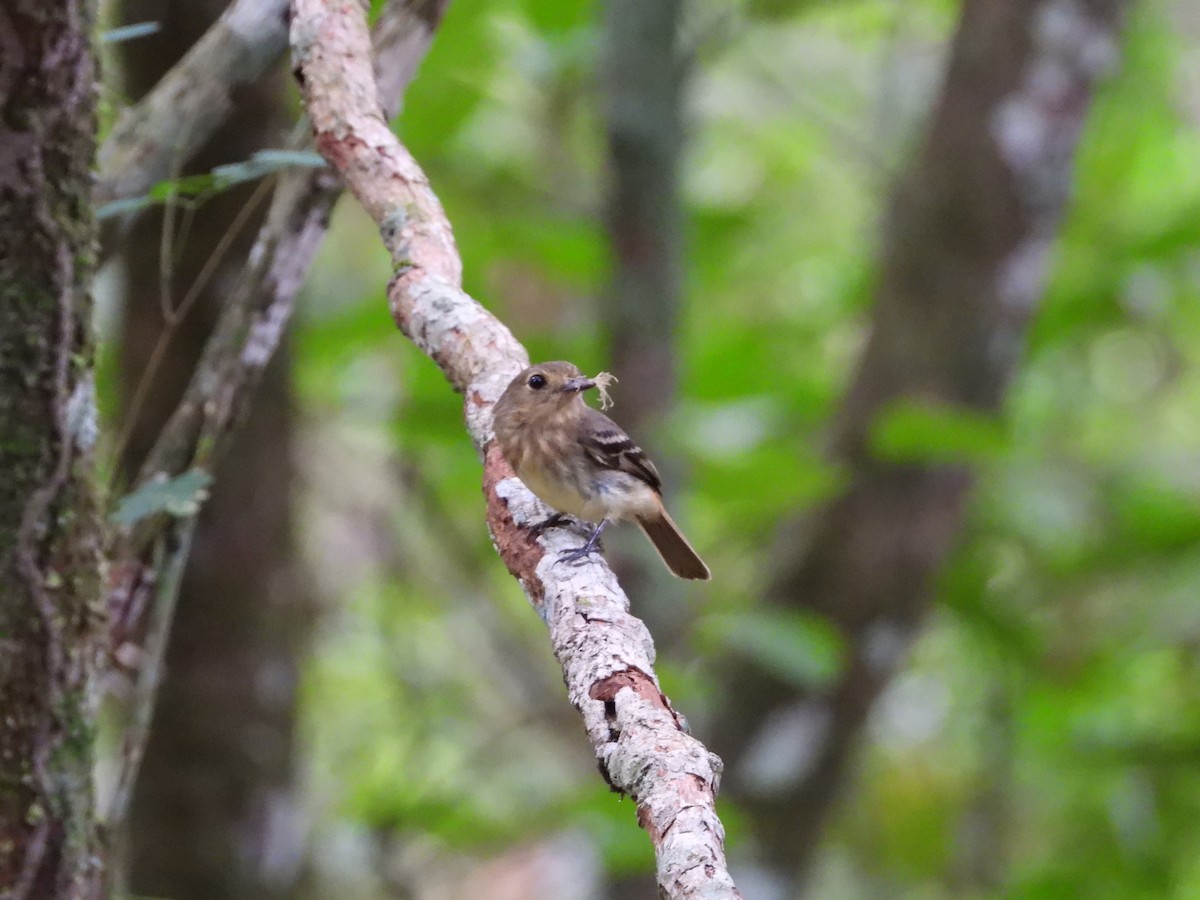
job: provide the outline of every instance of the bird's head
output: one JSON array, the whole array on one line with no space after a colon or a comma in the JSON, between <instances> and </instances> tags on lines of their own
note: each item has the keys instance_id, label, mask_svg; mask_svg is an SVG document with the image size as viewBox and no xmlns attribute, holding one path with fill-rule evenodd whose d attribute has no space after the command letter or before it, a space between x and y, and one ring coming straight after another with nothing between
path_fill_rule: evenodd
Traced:
<instances>
[{"instance_id":1,"label":"bird's head","mask_svg":"<svg viewBox=\"0 0 1200 900\"><path fill-rule=\"evenodd\" d=\"M496 408L496 419L506 418L511 419L513 425L537 421L545 416L551 416L568 408L573 404L583 404L582 393L597 386L597 380L584 375L578 367L571 363L563 361L553 361L538 364L527 368L514 378L498 402Z\"/></svg>"}]
</instances>

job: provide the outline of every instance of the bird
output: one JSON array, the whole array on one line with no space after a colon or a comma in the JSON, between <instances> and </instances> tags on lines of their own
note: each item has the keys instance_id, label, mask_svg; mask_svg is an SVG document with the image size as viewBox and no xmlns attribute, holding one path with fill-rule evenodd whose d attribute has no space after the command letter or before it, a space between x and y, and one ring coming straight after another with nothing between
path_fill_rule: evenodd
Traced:
<instances>
[{"instance_id":1,"label":"bird","mask_svg":"<svg viewBox=\"0 0 1200 900\"><path fill-rule=\"evenodd\" d=\"M673 574L684 579L709 580L711 572L662 505L662 481L652 462L627 433L608 416L584 402L583 392L599 387L602 393L609 376L586 377L572 362L553 361L530 366L512 380L494 407L493 431L502 455L529 490L557 512L534 528L539 531L562 523L567 515L596 525L584 545L561 556L559 562L580 562L594 552L602 530L612 521L633 521L641 527Z\"/></svg>"}]
</instances>

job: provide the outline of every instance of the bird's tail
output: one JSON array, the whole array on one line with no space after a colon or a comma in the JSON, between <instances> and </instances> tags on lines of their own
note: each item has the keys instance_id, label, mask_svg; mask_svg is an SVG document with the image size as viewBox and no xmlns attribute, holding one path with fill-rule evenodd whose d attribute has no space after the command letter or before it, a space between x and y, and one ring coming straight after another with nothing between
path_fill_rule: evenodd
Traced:
<instances>
[{"instance_id":1,"label":"bird's tail","mask_svg":"<svg viewBox=\"0 0 1200 900\"><path fill-rule=\"evenodd\" d=\"M711 578L710 570L693 548L664 509L660 509L658 516L654 518L638 518L637 522L653 544L665 563L672 573L681 578L688 579L707 580Z\"/></svg>"}]
</instances>

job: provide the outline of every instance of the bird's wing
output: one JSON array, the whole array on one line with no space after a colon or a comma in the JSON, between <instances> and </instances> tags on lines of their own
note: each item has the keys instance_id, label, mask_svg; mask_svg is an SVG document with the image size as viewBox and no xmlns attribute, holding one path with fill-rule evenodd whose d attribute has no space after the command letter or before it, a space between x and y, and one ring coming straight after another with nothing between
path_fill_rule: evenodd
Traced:
<instances>
[{"instance_id":1,"label":"bird's wing","mask_svg":"<svg viewBox=\"0 0 1200 900\"><path fill-rule=\"evenodd\" d=\"M661 494L661 479L654 465L628 435L609 418L595 409L589 408L581 442L584 451L600 467L627 473L645 483Z\"/></svg>"}]
</instances>

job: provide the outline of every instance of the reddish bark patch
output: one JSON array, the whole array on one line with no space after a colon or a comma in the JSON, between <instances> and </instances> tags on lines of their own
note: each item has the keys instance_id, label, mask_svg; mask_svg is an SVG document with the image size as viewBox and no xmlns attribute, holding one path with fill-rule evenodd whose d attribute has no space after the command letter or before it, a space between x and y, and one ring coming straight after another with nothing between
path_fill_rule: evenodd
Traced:
<instances>
[{"instance_id":1,"label":"reddish bark patch","mask_svg":"<svg viewBox=\"0 0 1200 900\"><path fill-rule=\"evenodd\" d=\"M592 699L608 703L613 701L621 689L629 688L644 700L665 710L673 713L667 700L649 675L635 668L630 668L612 674L593 684L589 691L589 695Z\"/></svg>"},{"instance_id":2,"label":"reddish bark patch","mask_svg":"<svg viewBox=\"0 0 1200 900\"><path fill-rule=\"evenodd\" d=\"M409 274L414 270L410 267L406 267L393 276L387 290L391 312L396 325L403 334L413 340L424 350L424 345L416 340L417 336L413 334L411 327L413 300L408 288Z\"/></svg>"},{"instance_id":3,"label":"reddish bark patch","mask_svg":"<svg viewBox=\"0 0 1200 900\"><path fill-rule=\"evenodd\" d=\"M711 805L713 798L713 792L710 784L698 774L691 773L678 781L678 795L685 805Z\"/></svg>"},{"instance_id":4,"label":"reddish bark patch","mask_svg":"<svg viewBox=\"0 0 1200 900\"><path fill-rule=\"evenodd\" d=\"M515 523L505 500L496 493L496 487L502 480L516 476L493 440L484 449L484 471L483 488L487 504L487 518L497 550L511 574L521 582L535 607L540 611L544 598L544 586L536 574L536 567L544 555L544 551L527 529Z\"/></svg>"},{"instance_id":5,"label":"reddish bark patch","mask_svg":"<svg viewBox=\"0 0 1200 900\"><path fill-rule=\"evenodd\" d=\"M645 804L639 804L637 810L637 819L639 826L645 830L654 846L658 847L664 834L654 826L652 811Z\"/></svg>"},{"instance_id":6,"label":"reddish bark patch","mask_svg":"<svg viewBox=\"0 0 1200 900\"><path fill-rule=\"evenodd\" d=\"M355 161L354 149L348 145L350 140L328 131L319 131L314 134L314 142L322 156L339 172L345 172Z\"/></svg>"}]
</instances>

